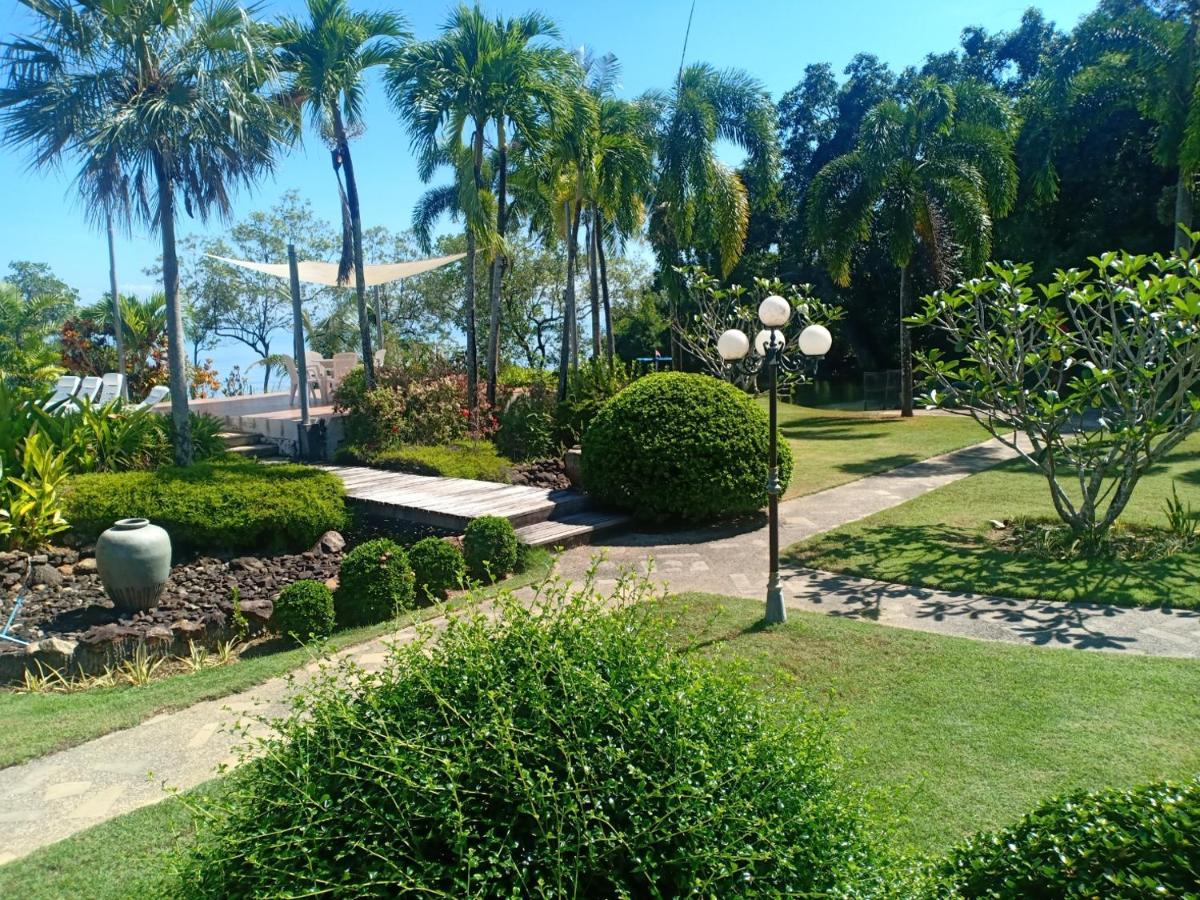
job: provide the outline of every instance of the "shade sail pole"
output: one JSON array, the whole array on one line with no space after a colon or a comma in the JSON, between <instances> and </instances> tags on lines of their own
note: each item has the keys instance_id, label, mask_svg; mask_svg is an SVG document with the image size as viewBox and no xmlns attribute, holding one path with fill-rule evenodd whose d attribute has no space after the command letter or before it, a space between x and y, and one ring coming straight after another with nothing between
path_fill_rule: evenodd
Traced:
<instances>
[{"instance_id":1,"label":"shade sail pole","mask_svg":"<svg viewBox=\"0 0 1200 900\"><path fill-rule=\"evenodd\" d=\"M303 430L310 424L308 367L305 351L299 272L294 244L288 243L288 261L293 312L294 346L294 358L300 385L299 391L300 395L301 425Z\"/></svg>"}]
</instances>

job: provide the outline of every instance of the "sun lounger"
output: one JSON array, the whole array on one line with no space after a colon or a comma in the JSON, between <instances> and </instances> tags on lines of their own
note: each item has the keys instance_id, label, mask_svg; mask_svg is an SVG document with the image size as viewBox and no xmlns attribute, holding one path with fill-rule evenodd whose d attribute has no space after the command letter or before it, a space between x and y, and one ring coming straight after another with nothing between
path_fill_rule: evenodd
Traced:
<instances>
[{"instance_id":1,"label":"sun lounger","mask_svg":"<svg viewBox=\"0 0 1200 900\"><path fill-rule=\"evenodd\" d=\"M57 380L54 391L43 407L47 412L52 411L73 398L78 391L82 380L78 376L70 375L64 375Z\"/></svg>"},{"instance_id":2,"label":"sun lounger","mask_svg":"<svg viewBox=\"0 0 1200 900\"><path fill-rule=\"evenodd\" d=\"M102 405L123 399L125 376L117 373L106 373L102 378L102 384L97 402Z\"/></svg>"}]
</instances>

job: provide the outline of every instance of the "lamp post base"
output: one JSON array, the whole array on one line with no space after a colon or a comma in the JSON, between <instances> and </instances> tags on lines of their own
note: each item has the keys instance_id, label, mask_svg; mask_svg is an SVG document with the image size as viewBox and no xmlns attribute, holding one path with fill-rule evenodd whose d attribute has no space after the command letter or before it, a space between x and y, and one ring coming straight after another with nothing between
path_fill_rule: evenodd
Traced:
<instances>
[{"instance_id":1,"label":"lamp post base","mask_svg":"<svg viewBox=\"0 0 1200 900\"><path fill-rule=\"evenodd\" d=\"M766 606L764 622L769 625L785 623L786 619L786 613L780 581L777 571L770 574L767 591Z\"/></svg>"}]
</instances>

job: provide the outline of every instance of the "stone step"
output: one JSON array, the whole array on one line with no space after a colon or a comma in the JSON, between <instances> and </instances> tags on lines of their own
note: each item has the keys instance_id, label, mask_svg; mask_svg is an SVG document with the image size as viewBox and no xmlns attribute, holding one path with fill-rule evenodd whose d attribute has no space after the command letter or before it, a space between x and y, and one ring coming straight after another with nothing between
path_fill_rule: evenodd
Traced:
<instances>
[{"instance_id":1,"label":"stone step","mask_svg":"<svg viewBox=\"0 0 1200 900\"><path fill-rule=\"evenodd\" d=\"M261 434L230 431L226 431L218 435L227 448L231 449L245 446L261 444L263 439Z\"/></svg>"},{"instance_id":2,"label":"stone step","mask_svg":"<svg viewBox=\"0 0 1200 900\"><path fill-rule=\"evenodd\" d=\"M632 522L631 517L625 514L594 511L582 511L555 517L521 527L516 530L518 540L530 546L560 547L565 549L587 543L600 534L626 526Z\"/></svg>"},{"instance_id":3,"label":"stone step","mask_svg":"<svg viewBox=\"0 0 1200 900\"><path fill-rule=\"evenodd\" d=\"M255 444L246 444L229 447L228 452L243 458L250 458L261 459L278 455L278 449L276 445L269 443L257 443Z\"/></svg>"}]
</instances>

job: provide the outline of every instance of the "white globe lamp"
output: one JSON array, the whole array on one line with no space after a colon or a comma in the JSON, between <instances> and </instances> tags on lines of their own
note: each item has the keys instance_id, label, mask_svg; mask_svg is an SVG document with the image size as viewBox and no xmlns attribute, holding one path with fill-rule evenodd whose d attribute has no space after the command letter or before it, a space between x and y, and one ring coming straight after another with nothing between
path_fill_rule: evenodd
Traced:
<instances>
[{"instance_id":1,"label":"white globe lamp","mask_svg":"<svg viewBox=\"0 0 1200 900\"><path fill-rule=\"evenodd\" d=\"M832 344L832 338L828 328L815 324L807 326L800 335L798 341L798 347L805 356L820 358L827 354Z\"/></svg>"},{"instance_id":2,"label":"white globe lamp","mask_svg":"<svg viewBox=\"0 0 1200 900\"><path fill-rule=\"evenodd\" d=\"M750 350L750 343L748 337L738 329L728 329L718 337L717 350L724 361L731 362L744 358Z\"/></svg>"},{"instance_id":3,"label":"white globe lamp","mask_svg":"<svg viewBox=\"0 0 1200 900\"><path fill-rule=\"evenodd\" d=\"M787 322L791 314L791 307L787 300L777 295L770 295L761 302L758 311L759 319L764 326L773 329L782 328Z\"/></svg>"},{"instance_id":4,"label":"white globe lamp","mask_svg":"<svg viewBox=\"0 0 1200 900\"><path fill-rule=\"evenodd\" d=\"M785 344L785 340L783 332L777 329L763 329L756 335L754 343L756 352L759 356L766 356L768 349L768 345L771 341L773 335L774 343L774 349L778 350L782 350Z\"/></svg>"}]
</instances>

